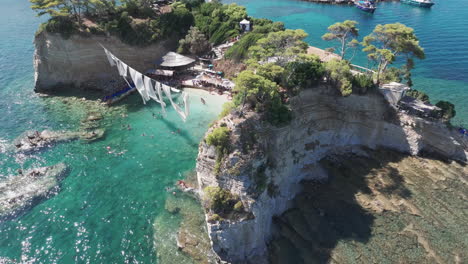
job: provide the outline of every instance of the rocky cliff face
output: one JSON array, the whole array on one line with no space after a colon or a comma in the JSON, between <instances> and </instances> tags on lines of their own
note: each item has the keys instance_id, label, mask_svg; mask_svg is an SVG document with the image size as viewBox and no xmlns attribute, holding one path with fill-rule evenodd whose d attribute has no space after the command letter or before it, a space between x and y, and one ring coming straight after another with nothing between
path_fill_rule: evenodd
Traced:
<instances>
[{"instance_id":1,"label":"rocky cliff face","mask_svg":"<svg viewBox=\"0 0 468 264\"><path fill-rule=\"evenodd\" d=\"M77 88L86 88L103 89L103 82L114 80L120 80L116 67L111 67L102 48L99 44L100 43L113 53L132 67L143 72L150 68L154 68L154 60L158 59L168 51L175 48L176 44L175 40L170 40L162 41L156 44L145 47L137 47L128 45L119 40L117 37L95 36L90 37L78 35L74 35L65 40L60 34L54 34L43 32L35 37L35 52L34 56L35 78L35 90L39 92L49 91L55 88L66 86L71 86Z\"/></svg>"},{"instance_id":2,"label":"rocky cliff face","mask_svg":"<svg viewBox=\"0 0 468 264\"><path fill-rule=\"evenodd\" d=\"M304 91L291 101L294 118L288 126L277 128L262 122L256 114L250 112L242 118L231 114L219 121L217 125L225 124L231 131L231 152L224 160L219 175L214 174L216 155L215 148L203 142L200 145L197 166L198 180L201 191L208 186L218 186L229 190L240 197L246 209L254 214L253 219L229 220L218 222L207 221L209 235L214 249L222 259L235 263L261 263L265 261L266 245L271 235L272 217L280 214L290 207L291 201L301 189L300 184L301 180L326 179L328 173L317 163L325 156L350 152L359 152L360 147L375 148L388 148L413 155L428 153L451 159L466 162L468 155L468 147L456 133L449 130L442 124L432 122L392 111L379 93L362 96L352 95L345 98L329 94L325 88L317 88Z\"/></svg>"}]
</instances>

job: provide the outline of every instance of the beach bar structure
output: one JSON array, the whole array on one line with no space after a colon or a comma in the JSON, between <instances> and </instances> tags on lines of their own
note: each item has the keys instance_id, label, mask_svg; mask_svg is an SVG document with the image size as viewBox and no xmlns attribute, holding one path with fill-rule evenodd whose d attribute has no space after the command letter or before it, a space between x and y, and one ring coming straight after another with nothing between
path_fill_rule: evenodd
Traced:
<instances>
[{"instance_id":1,"label":"beach bar structure","mask_svg":"<svg viewBox=\"0 0 468 264\"><path fill-rule=\"evenodd\" d=\"M196 62L196 60L192 58L173 52L168 52L168 53L159 59L155 61L155 63L156 67L161 69L175 71L180 71L185 70L194 66Z\"/></svg>"},{"instance_id":2,"label":"beach bar structure","mask_svg":"<svg viewBox=\"0 0 468 264\"><path fill-rule=\"evenodd\" d=\"M392 83L385 84L379 87L379 89L382 94L392 107L397 108L397 106L400 101L405 95L406 91L411 90L409 89L411 88L406 85L400 83L394 82L390 82Z\"/></svg>"}]
</instances>

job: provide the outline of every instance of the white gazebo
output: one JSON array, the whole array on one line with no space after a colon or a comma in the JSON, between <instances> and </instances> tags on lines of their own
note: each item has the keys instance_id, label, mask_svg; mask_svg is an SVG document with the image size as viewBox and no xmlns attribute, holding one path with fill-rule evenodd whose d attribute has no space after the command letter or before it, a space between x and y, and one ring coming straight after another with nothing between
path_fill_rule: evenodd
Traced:
<instances>
[{"instance_id":1,"label":"white gazebo","mask_svg":"<svg viewBox=\"0 0 468 264\"><path fill-rule=\"evenodd\" d=\"M243 19L239 24L242 30L245 31L251 31L251 22L245 19Z\"/></svg>"}]
</instances>

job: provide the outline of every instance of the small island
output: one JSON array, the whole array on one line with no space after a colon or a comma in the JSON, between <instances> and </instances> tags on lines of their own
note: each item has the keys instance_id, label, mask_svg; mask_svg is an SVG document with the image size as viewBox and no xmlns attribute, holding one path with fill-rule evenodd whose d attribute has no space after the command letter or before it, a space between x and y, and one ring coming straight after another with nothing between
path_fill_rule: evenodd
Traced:
<instances>
[{"instance_id":1,"label":"small island","mask_svg":"<svg viewBox=\"0 0 468 264\"><path fill-rule=\"evenodd\" d=\"M112 1L84 1L80 2L33 0L33 9L52 16L38 31L35 38L35 91L54 94L59 89L76 89L85 94L90 89L97 90L104 95L118 91L121 85L108 84L119 77L118 72L110 66L102 45L140 72L159 73L182 87L195 87L228 94L229 100L200 143L196 166L197 180L190 189L202 204L208 236L216 259L232 263L284 263L284 244L297 249L302 260L328 261L334 248L327 243L326 254L322 254L317 231L312 223L320 223L338 233L324 218L343 220L330 212L348 202L366 221L366 211L381 215L389 211L422 216L429 207L415 205L408 195L412 182L425 182L408 172L412 163L421 166L420 173L437 183L435 188L444 188L438 181L461 181L459 176L467 173L468 142L464 128L454 127L450 122L456 113L454 104L446 101L429 104L429 96L412 88L411 70L426 56L413 29L399 23L379 25L368 36L359 36L358 22L348 20L332 24L322 38L330 42L330 48L325 50L310 46L304 41L308 34L300 29L287 29L283 23L249 16L244 7L234 4L224 5L216 1L125 1L118 5ZM206 81L193 83L193 77L183 69L176 79L167 69L154 69L154 61L164 58L171 51L197 61L190 73L194 75L207 71L215 79L232 82L232 86ZM452 256L435 253L420 231L409 225L400 231L415 237L427 253L421 259L440 262L448 261ZM319 190L343 191L339 200L310 207L304 199L327 200L328 194ZM363 49L371 63L369 69L352 63L353 51ZM194 252L193 245L208 245L189 240L183 231L178 244L184 253ZM433 166L443 167L450 172L442 179L432 174ZM374 166L356 168L352 164L362 164L364 159ZM466 191L466 186L454 184L456 193ZM314 255L308 254L308 243L313 245ZM403 254L398 260L404 261L411 256ZM346 188L340 189L333 185L336 181ZM197 260L208 261L197 252ZM396 163L406 166L400 172ZM40 136L32 136L32 142ZM192 82L187 84L187 75ZM171 206L171 212L178 212Z\"/></svg>"}]
</instances>

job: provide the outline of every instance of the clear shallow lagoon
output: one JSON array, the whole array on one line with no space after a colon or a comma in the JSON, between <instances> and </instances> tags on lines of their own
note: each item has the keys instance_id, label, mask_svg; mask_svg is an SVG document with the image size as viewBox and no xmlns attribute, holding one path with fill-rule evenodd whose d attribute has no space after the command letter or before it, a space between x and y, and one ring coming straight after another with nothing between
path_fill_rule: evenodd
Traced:
<instances>
[{"instance_id":1,"label":"clear shallow lagoon","mask_svg":"<svg viewBox=\"0 0 468 264\"><path fill-rule=\"evenodd\" d=\"M436 0L436 5L429 9L415 7L395 2L383 2L378 4L378 8L373 15L361 11L352 6L320 4L293 0L224 0L223 3L236 3L246 6L250 16L261 17L284 22L286 27L294 29L299 28L303 29L310 35L306 40L310 45L322 48L331 47L330 43L322 40L321 36L325 33L328 26L334 23L348 19L358 21L360 30L360 40L372 31L377 24L383 24L399 22L414 28L422 46L426 53L426 60L416 61L416 68L413 72L414 88L427 92L434 103L440 100L449 100L456 105L457 115L453 123L468 126L468 6L468 2L455 0ZM367 66L367 60L365 54L357 54L353 62L360 65Z\"/></svg>"},{"instance_id":2,"label":"clear shallow lagoon","mask_svg":"<svg viewBox=\"0 0 468 264\"><path fill-rule=\"evenodd\" d=\"M156 104L143 105L137 95L109 111L99 106L85 105L76 100L70 100L65 97L40 98L33 91L33 35L42 19L35 17L28 1L3 0L0 10L0 121L0 181L8 175L15 174L17 169L52 165L64 161L70 168L70 174L63 180L61 192L40 204L17 219L0 223L0 263L10 260L40 263L155 263L157 253L174 254L171 258L178 263L191 263L188 259L180 256L175 247L175 239L180 217L169 213L165 210L166 197L173 195L165 187L174 187L175 181L194 169L199 143L209 124L217 115L221 108L221 102L214 98L206 98L208 105L202 105L198 96L192 96L191 116L185 124L170 107L166 120L153 119L152 114L161 110ZM106 130L105 139L88 144L78 141L61 144L30 156L16 155L6 149L9 142L27 130L60 129L77 129L90 110L106 114L102 124ZM106 145L119 152L126 151L122 157L107 153ZM132 130L121 128L131 124ZM180 134L172 134L180 129Z\"/></svg>"}]
</instances>

